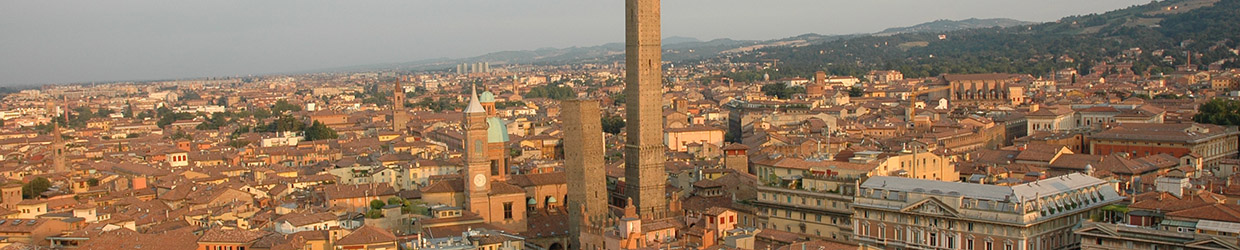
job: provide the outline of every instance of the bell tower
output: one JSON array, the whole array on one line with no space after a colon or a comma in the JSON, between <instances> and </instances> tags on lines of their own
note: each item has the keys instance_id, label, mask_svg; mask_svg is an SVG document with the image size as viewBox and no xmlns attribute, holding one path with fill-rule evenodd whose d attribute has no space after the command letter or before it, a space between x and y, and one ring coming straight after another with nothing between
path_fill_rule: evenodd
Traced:
<instances>
[{"instance_id":1,"label":"bell tower","mask_svg":"<svg viewBox=\"0 0 1240 250\"><path fill-rule=\"evenodd\" d=\"M66 146L62 136L62 130L60 124L53 120L53 129L52 133L53 141L51 146L52 156L52 172L69 172L66 161ZM66 109L61 118L63 118L67 126L68 123L68 111Z\"/></svg>"},{"instance_id":2,"label":"bell tower","mask_svg":"<svg viewBox=\"0 0 1240 250\"><path fill-rule=\"evenodd\" d=\"M464 111L463 129L464 135L463 148L466 167L465 183L469 210L478 214L486 214L489 209L488 195L490 187L490 163L486 157L487 133L488 125L487 120L487 113L484 107L480 104L476 89L472 91L470 102Z\"/></svg>"},{"instance_id":3,"label":"bell tower","mask_svg":"<svg viewBox=\"0 0 1240 250\"><path fill-rule=\"evenodd\" d=\"M408 119L405 110L405 92L400 80L401 76L397 75L393 88L392 125L392 129L398 132L402 132L406 130L406 126Z\"/></svg>"}]
</instances>

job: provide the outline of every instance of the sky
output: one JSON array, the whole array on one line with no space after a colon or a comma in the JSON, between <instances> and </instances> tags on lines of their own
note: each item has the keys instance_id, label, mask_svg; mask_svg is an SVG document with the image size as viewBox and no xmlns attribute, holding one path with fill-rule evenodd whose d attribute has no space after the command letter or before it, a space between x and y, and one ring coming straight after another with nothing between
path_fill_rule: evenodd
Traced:
<instances>
[{"instance_id":1,"label":"sky","mask_svg":"<svg viewBox=\"0 0 1240 250\"><path fill-rule=\"evenodd\" d=\"M82 0L46 1L0 0L0 86L237 76L310 70L381 63L396 63L443 57L454 58L470 57L498 51L587 46L624 41L623 4L622 0L360 0L338 1L314 0L223 0L201 1L161 0ZM1046 22L1067 16L1102 12L1150 2L1144 0L767 0L663 0L663 36L680 36L709 40L719 38L746 40L778 39L808 33L831 34L867 33L942 19L1001 18Z\"/></svg>"}]
</instances>

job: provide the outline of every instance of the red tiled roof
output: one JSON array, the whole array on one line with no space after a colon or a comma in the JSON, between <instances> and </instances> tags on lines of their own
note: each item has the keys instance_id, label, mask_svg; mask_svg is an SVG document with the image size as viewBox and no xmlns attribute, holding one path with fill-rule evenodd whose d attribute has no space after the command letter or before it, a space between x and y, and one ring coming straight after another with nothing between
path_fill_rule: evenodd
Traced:
<instances>
[{"instance_id":1,"label":"red tiled roof","mask_svg":"<svg viewBox=\"0 0 1240 250\"><path fill-rule=\"evenodd\" d=\"M201 237L198 238L198 242L208 242L231 243L248 243L253 242L269 234L270 232L233 229L212 229L203 233Z\"/></svg>"},{"instance_id":2,"label":"red tiled roof","mask_svg":"<svg viewBox=\"0 0 1240 250\"><path fill-rule=\"evenodd\" d=\"M369 226L362 226L362 227L345 236L335 243L338 246L363 245L389 243L395 244L396 236L390 232L381 229L377 227Z\"/></svg>"}]
</instances>

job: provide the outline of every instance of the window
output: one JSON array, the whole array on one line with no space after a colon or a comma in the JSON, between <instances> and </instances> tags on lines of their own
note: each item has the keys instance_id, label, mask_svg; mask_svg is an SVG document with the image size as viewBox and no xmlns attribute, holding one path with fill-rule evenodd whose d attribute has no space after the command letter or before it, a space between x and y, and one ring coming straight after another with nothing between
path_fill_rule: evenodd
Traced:
<instances>
[{"instance_id":1,"label":"window","mask_svg":"<svg viewBox=\"0 0 1240 250\"><path fill-rule=\"evenodd\" d=\"M503 205L504 215L504 219L513 219L513 207L512 209L513 203L511 202L504 202Z\"/></svg>"},{"instance_id":2,"label":"window","mask_svg":"<svg viewBox=\"0 0 1240 250\"><path fill-rule=\"evenodd\" d=\"M937 233L929 233L929 245L933 247L937 247L938 245Z\"/></svg>"},{"instance_id":3,"label":"window","mask_svg":"<svg viewBox=\"0 0 1240 250\"><path fill-rule=\"evenodd\" d=\"M966 239L965 244L965 248L968 249L974 249L974 243L973 239Z\"/></svg>"},{"instance_id":4,"label":"window","mask_svg":"<svg viewBox=\"0 0 1240 250\"><path fill-rule=\"evenodd\" d=\"M1102 245L1102 238L1098 237L1100 238L1095 238L1095 244L1098 245Z\"/></svg>"},{"instance_id":5,"label":"window","mask_svg":"<svg viewBox=\"0 0 1240 250\"><path fill-rule=\"evenodd\" d=\"M993 242L985 242L985 250L993 250Z\"/></svg>"}]
</instances>

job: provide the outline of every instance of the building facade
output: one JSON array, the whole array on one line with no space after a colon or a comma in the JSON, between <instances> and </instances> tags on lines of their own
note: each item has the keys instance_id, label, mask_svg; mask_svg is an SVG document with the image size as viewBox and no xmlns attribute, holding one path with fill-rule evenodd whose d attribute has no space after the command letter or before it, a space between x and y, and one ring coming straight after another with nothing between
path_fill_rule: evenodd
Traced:
<instances>
[{"instance_id":1,"label":"building facade","mask_svg":"<svg viewBox=\"0 0 1240 250\"><path fill-rule=\"evenodd\" d=\"M1060 249L1076 247L1081 242L1072 231L1083 221L1088 221L1105 206L1124 200L1108 182L1082 174L1073 174L1015 186L999 186L890 177L873 177L862 183L854 205L853 223L855 239L863 244L888 249L919 249L942 248L950 249L1003 250Z\"/></svg>"},{"instance_id":2,"label":"building facade","mask_svg":"<svg viewBox=\"0 0 1240 250\"><path fill-rule=\"evenodd\" d=\"M1200 156L1205 167L1213 167L1224 159L1234 158L1237 154L1240 132L1235 128L1231 128L1209 124L1187 123L1175 124L1122 124L1118 126L1090 136L1089 141L1091 154L1100 155L1107 155L1117 153L1127 153L1133 158L1166 153L1178 158L1191 154Z\"/></svg>"}]
</instances>

